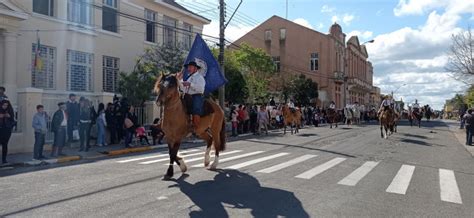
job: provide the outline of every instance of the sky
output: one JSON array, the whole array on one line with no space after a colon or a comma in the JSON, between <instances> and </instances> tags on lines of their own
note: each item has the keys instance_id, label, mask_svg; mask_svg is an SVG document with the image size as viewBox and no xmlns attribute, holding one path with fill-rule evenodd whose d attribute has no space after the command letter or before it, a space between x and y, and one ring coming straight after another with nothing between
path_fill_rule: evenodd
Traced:
<instances>
[{"instance_id":1,"label":"sky","mask_svg":"<svg viewBox=\"0 0 474 218\"><path fill-rule=\"evenodd\" d=\"M328 33L331 25L335 22L341 25L347 40L353 35L357 35L361 43L374 39L373 43L366 44L369 55L369 59L374 65L374 85L380 87L383 93L389 93L393 91L395 99L402 99L410 105L416 98L423 105L428 104L436 109L442 109L446 99L450 99L457 93L461 93L468 88L465 83L454 80L445 70L445 66L448 60L447 55L451 41L451 36L465 30L469 26L474 27L474 0L288 0L288 15L287 19L323 33ZM233 41L274 15L286 18L286 0L243 0L240 7L226 29L226 39ZM214 36L219 36L218 24L219 20L218 0L176 0L184 6L212 20L210 24L204 27L203 34ZM227 12L228 19L241 0L226 0Z\"/></svg>"}]
</instances>

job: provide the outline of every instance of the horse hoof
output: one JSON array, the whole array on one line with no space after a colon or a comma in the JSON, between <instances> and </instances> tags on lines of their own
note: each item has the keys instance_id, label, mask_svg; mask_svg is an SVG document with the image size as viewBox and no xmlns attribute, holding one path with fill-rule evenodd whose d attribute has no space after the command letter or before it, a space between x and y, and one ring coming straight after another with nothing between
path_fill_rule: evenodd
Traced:
<instances>
[{"instance_id":1,"label":"horse hoof","mask_svg":"<svg viewBox=\"0 0 474 218\"><path fill-rule=\"evenodd\" d=\"M170 166L167 171L164 177L165 180L168 180L172 178L174 174L174 172L172 166Z\"/></svg>"},{"instance_id":2,"label":"horse hoof","mask_svg":"<svg viewBox=\"0 0 474 218\"><path fill-rule=\"evenodd\" d=\"M180 169L182 173L186 172L187 171L187 167L183 160L181 158L179 161L178 159Z\"/></svg>"}]
</instances>

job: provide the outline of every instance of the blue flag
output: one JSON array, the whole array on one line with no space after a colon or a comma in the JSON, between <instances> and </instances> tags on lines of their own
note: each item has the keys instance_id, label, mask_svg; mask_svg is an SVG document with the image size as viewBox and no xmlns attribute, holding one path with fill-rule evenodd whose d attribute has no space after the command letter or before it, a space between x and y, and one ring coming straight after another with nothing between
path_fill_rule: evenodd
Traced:
<instances>
[{"instance_id":1,"label":"blue flag","mask_svg":"<svg viewBox=\"0 0 474 218\"><path fill-rule=\"evenodd\" d=\"M205 95L209 94L228 82L220 70L219 65L217 61L214 57L212 53L207 45L200 35L201 34L196 34L196 36L191 49L184 63L188 63L191 61L196 61L197 65L201 67L198 72L204 76L206 82L205 89ZM188 73L186 68L184 71L183 79L187 80L189 76L189 71Z\"/></svg>"}]
</instances>

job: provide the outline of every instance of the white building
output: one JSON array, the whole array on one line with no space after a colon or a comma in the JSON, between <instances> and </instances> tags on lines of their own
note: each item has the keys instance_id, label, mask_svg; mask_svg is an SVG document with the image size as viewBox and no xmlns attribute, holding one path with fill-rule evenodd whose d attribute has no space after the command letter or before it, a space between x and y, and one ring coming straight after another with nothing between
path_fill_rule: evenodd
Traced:
<instances>
[{"instance_id":1,"label":"white building","mask_svg":"<svg viewBox=\"0 0 474 218\"><path fill-rule=\"evenodd\" d=\"M146 47L162 43L176 44L181 43L190 48L194 33L201 33L204 25L211 21L190 11L171 0L0 0L0 86L6 87L8 96L17 111L18 129L12 136L9 145L11 153L17 152L32 151L34 136L31 126L31 121L38 104L43 104L50 115L57 109L57 102L67 100L68 93L74 93L91 99L95 102L110 102L115 92L118 72L131 72L135 65L137 56L141 55ZM40 55L43 65L38 71L33 65L35 57L35 48L38 38L40 39Z\"/></svg>"}]
</instances>

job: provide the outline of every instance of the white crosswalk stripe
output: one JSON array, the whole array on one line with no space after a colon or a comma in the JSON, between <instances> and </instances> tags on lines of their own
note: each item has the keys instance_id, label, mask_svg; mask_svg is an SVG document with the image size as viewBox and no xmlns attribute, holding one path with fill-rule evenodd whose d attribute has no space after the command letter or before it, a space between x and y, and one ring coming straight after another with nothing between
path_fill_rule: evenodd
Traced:
<instances>
[{"instance_id":1,"label":"white crosswalk stripe","mask_svg":"<svg viewBox=\"0 0 474 218\"><path fill-rule=\"evenodd\" d=\"M462 204L462 201L459 189L456 180L454 172L451 170L443 169L439 169L440 192L440 196L442 201L450 202L453 203Z\"/></svg>"},{"instance_id":2,"label":"white crosswalk stripe","mask_svg":"<svg viewBox=\"0 0 474 218\"><path fill-rule=\"evenodd\" d=\"M350 174L340 181L339 180L338 184L350 186L354 186L364 177L374 168L378 165L379 162L367 161L367 162L362 165L362 166L358 168Z\"/></svg>"},{"instance_id":3,"label":"white crosswalk stripe","mask_svg":"<svg viewBox=\"0 0 474 218\"><path fill-rule=\"evenodd\" d=\"M231 157L222 159L219 160L219 163L222 163L234 160L251 156L259 154L265 152L263 151L257 151L249 153L248 153ZM191 166L192 167L204 167L204 164L199 164Z\"/></svg>"},{"instance_id":4,"label":"white crosswalk stripe","mask_svg":"<svg viewBox=\"0 0 474 218\"><path fill-rule=\"evenodd\" d=\"M272 173L277 171L291 166L302 162L317 156L318 155L304 155L299 157L283 163L270 167L258 171L256 172L265 173Z\"/></svg>"},{"instance_id":5,"label":"white crosswalk stripe","mask_svg":"<svg viewBox=\"0 0 474 218\"><path fill-rule=\"evenodd\" d=\"M290 153L286 153L282 152L284 153L279 153L277 154L264 157L252 160L238 164L227 167L225 168L228 169L238 169L255 164L269 160L277 158L283 156L287 155Z\"/></svg>"},{"instance_id":6,"label":"white crosswalk stripe","mask_svg":"<svg viewBox=\"0 0 474 218\"><path fill-rule=\"evenodd\" d=\"M170 160L169 157L167 158L159 159L150 161L142 162L138 163L144 165L151 164L155 163L168 161ZM190 157L195 156L202 155L206 152L197 152L199 153L195 153L186 155L179 156L182 157Z\"/></svg>"},{"instance_id":7,"label":"white crosswalk stripe","mask_svg":"<svg viewBox=\"0 0 474 218\"><path fill-rule=\"evenodd\" d=\"M218 155L220 156L224 156L237 153L242 152L242 150L233 150L235 151L223 152ZM196 158L194 158L185 160L185 163L193 162L201 160L205 159L204 158L204 156ZM215 157L215 155L212 151L210 156L211 158ZM167 166L170 164L163 164ZM174 165L177 165L175 162Z\"/></svg>"},{"instance_id":8,"label":"white crosswalk stripe","mask_svg":"<svg viewBox=\"0 0 474 218\"><path fill-rule=\"evenodd\" d=\"M415 169L415 166L407 165L402 165L398 172L386 190L386 192L400 194L405 195L408 187L409 185Z\"/></svg>"},{"instance_id":9,"label":"white crosswalk stripe","mask_svg":"<svg viewBox=\"0 0 474 218\"><path fill-rule=\"evenodd\" d=\"M119 163L125 163L137 161L149 159L165 157L169 156L169 153L167 152L161 152L163 153L159 153L159 155L155 155L143 157L130 159L120 161L116 161ZM196 149L191 149L187 150L184 150L179 153L181 154L189 153L197 151L199 150Z\"/></svg>"},{"instance_id":10,"label":"white crosswalk stripe","mask_svg":"<svg viewBox=\"0 0 474 218\"><path fill-rule=\"evenodd\" d=\"M335 158L327 162L316 167L305 172L296 176L296 178L309 179L310 179L319 174L337 165L346 160L346 158L341 158L337 157L339 158Z\"/></svg>"}]
</instances>

